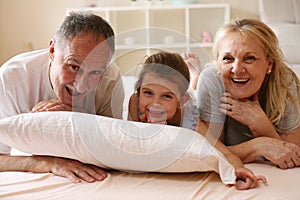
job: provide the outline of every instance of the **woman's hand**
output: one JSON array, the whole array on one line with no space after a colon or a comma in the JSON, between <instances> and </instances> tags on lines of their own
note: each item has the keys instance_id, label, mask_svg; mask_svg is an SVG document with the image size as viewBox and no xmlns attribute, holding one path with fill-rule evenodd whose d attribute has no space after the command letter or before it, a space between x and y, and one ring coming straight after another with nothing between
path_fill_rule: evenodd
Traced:
<instances>
[{"instance_id":1,"label":"woman's hand","mask_svg":"<svg viewBox=\"0 0 300 200\"><path fill-rule=\"evenodd\" d=\"M248 142L250 145L246 148L251 149L251 153L248 154L243 160L245 163L254 161L255 159L259 157L263 157L268 160L272 162L275 165L282 169L285 169L292 168L300 166L300 147L295 144L276 139L267 137L260 137ZM241 145L236 145L239 146Z\"/></svg>"},{"instance_id":2,"label":"woman's hand","mask_svg":"<svg viewBox=\"0 0 300 200\"><path fill-rule=\"evenodd\" d=\"M221 102L219 108L220 111L225 114L245 125L249 126L257 121L257 118L261 118L260 115L265 115L258 101L256 100L253 101L245 99L238 100L240 99L236 99L229 93L224 93L222 97L220 99Z\"/></svg>"},{"instance_id":3,"label":"woman's hand","mask_svg":"<svg viewBox=\"0 0 300 200\"><path fill-rule=\"evenodd\" d=\"M267 181L265 177L260 175L259 176L255 176L252 171L246 168L242 167L235 169L235 173L237 178L235 186L238 190L244 190L258 187L259 181L262 181L265 185L267 182Z\"/></svg>"},{"instance_id":4,"label":"woman's hand","mask_svg":"<svg viewBox=\"0 0 300 200\"><path fill-rule=\"evenodd\" d=\"M263 110L260 105L257 96L253 96L253 100L243 99L236 99L229 93L224 93L220 99L221 103L220 102L219 110L224 114L225 114L239 122L249 127L254 137L265 136L280 139L279 135L268 118Z\"/></svg>"}]
</instances>

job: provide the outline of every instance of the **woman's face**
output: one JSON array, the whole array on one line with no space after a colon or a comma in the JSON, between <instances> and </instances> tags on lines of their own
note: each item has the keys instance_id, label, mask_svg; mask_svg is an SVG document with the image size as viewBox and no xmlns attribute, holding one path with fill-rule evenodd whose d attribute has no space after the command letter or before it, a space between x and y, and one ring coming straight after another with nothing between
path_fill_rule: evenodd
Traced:
<instances>
[{"instance_id":1,"label":"woman's face","mask_svg":"<svg viewBox=\"0 0 300 200\"><path fill-rule=\"evenodd\" d=\"M218 69L221 74L222 78L226 91L231 93L235 98L243 99L244 98L249 98L258 93L258 92L261 87L265 77L267 73L271 72L273 62L267 59L264 50L257 39L246 35L242 35L239 33L232 33L225 37L222 41L220 45L218 58L217 63Z\"/></svg>"},{"instance_id":2,"label":"woman's face","mask_svg":"<svg viewBox=\"0 0 300 200\"><path fill-rule=\"evenodd\" d=\"M140 89L139 96L139 111L146 114L147 118L151 120L151 122L158 122L165 121L171 118L175 115L176 111L180 106L179 102L180 94L178 87L176 84L164 78L162 78L152 73L150 73L145 75Z\"/></svg>"}]
</instances>

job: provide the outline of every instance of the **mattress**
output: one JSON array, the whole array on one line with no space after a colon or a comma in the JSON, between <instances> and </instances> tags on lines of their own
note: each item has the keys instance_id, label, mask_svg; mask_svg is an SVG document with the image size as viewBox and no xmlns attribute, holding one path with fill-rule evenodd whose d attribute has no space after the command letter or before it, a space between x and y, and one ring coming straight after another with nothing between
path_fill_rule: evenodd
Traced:
<instances>
[{"instance_id":1,"label":"mattress","mask_svg":"<svg viewBox=\"0 0 300 200\"><path fill-rule=\"evenodd\" d=\"M56 199L65 199L80 200L85 199L89 200L108 199L149 199L180 200L195 199L232 200L252 199L269 200L275 199L300 200L299 182L300 178L300 168L283 170L271 165L263 163L252 163L245 165L256 173L267 177L268 184L260 183L259 187L253 189L241 191L232 186L225 185L222 183L218 174L214 172L188 173L131 173L119 171L108 171L108 177L103 181L91 183L82 182L77 184L71 183L68 179L52 175L48 173L36 174L21 172L0 172L0 199L11 200L15 199L26 200L45 199L49 200Z\"/></svg>"}]
</instances>

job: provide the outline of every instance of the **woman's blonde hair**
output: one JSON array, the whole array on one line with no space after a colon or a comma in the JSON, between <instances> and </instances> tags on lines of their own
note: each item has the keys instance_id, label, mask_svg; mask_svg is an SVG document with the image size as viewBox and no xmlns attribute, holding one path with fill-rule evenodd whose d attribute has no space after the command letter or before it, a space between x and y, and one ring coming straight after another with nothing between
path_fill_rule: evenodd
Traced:
<instances>
[{"instance_id":1,"label":"woman's blonde hair","mask_svg":"<svg viewBox=\"0 0 300 200\"><path fill-rule=\"evenodd\" d=\"M238 33L258 39L265 52L266 57L272 61L273 61L272 72L266 76L260 89L259 94L259 101L266 114L275 127L276 128L283 117L284 116L286 107L288 103L289 98L294 105L297 113L297 119L292 123L291 127L287 127L287 129L292 129L299 123L300 117L300 99L299 101L300 93L300 82L296 74L286 65L283 54L279 46L278 39L272 29L262 22L255 19L244 19L240 20L235 20L231 23L225 25L217 32L215 39L215 43L212 51L215 62L218 60L220 44L226 36L232 33ZM294 84L296 83L297 94L291 94L289 86Z\"/></svg>"}]
</instances>

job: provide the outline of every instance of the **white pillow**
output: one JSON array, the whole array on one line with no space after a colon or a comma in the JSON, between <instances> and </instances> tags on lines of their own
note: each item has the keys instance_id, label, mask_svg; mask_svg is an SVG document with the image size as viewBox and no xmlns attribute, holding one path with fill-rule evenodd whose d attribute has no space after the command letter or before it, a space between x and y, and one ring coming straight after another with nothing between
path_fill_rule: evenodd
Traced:
<instances>
[{"instance_id":1,"label":"white pillow","mask_svg":"<svg viewBox=\"0 0 300 200\"><path fill-rule=\"evenodd\" d=\"M126 120L127 120L128 116L128 104L130 97L134 92L134 88L136 81L137 83L138 78L133 76L124 76L123 74L122 79L124 91L123 112L123 119Z\"/></svg>"},{"instance_id":2,"label":"white pillow","mask_svg":"<svg viewBox=\"0 0 300 200\"><path fill-rule=\"evenodd\" d=\"M32 113L22 114L0 120L0 141L23 152L39 155L49 155L65 157L79 160L83 162L97 165L103 168L110 168L121 170L140 172L199 172L214 171L220 174L221 179L224 184L234 184L236 179L234 169L227 161L224 156L208 143L206 139L196 132L186 129L172 126L134 122L82 113L68 112L43 112L39 113Z\"/></svg>"}]
</instances>

